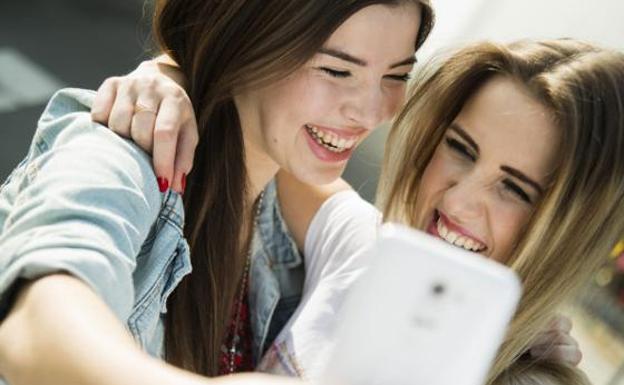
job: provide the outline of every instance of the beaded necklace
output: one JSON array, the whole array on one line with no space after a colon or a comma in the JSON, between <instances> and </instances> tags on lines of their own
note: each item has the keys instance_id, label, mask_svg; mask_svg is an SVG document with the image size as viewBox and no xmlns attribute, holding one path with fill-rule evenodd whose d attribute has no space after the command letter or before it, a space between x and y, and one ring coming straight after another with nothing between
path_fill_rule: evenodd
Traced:
<instances>
[{"instance_id":1,"label":"beaded necklace","mask_svg":"<svg viewBox=\"0 0 624 385\"><path fill-rule=\"evenodd\" d=\"M237 368L241 363L244 352L243 342L241 336L245 324L241 322L245 306L245 297L247 293L253 247L252 243L254 230L261 212L262 205L264 194L264 189L258 197L255 205L256 209L254 214L253 223L251 234L252 240L250 243L246 258L244 269L242 277L238 299L235 303L235 309L234 322L231 331L233 333L229 347L226 340L224 343L221 350L227 357L226 367L222 369L223 374L231 374L237 371ZM246 313L245 317L250 317ZM237 356L241 359L237 361Z\"/></svg>"}]
</instances>

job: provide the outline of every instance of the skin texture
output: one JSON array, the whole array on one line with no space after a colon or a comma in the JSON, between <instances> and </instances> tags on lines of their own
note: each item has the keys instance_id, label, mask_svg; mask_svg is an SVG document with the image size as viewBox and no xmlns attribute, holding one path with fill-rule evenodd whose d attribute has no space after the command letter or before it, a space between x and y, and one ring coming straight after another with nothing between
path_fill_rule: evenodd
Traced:
<instances>
[{"instance_id":1,"label":"skin texture","mask_svg":"<svg viewBox=\"0 0 624 385\"><path fill-rule=\"evenodd\" d=\"M558 131L547 109L529 95L523 86L507 78L497 77L488 82L469 100L446 133L436 150L423 175L417 199L417 214L421 219L419 227L439 236L435 225L439 214L447 227L458 226L470 238L486 246L480 253L503 264L511 254L518 238L531 216L535 204L540 199L541 191L547 186L549 173L554 168ZM513 168L541 186L540 190L503 169L505 167ZM478 152L467 139L462 136L468 136L478 147Z\"/></svg>"}]
</instances>

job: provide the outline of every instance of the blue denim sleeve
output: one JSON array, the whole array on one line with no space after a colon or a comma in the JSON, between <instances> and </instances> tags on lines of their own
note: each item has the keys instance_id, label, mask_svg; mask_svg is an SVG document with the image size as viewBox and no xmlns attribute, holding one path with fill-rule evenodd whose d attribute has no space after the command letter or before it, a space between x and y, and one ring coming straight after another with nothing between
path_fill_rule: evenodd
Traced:
<instances>
[{"instance_id":1,"label":"blue denim sleeve","mask_svg":"<svg viewBox=\"0 0 624 385\"><path fill-rule=\"evenodd\" d=\"M85 90L61 90L54 96L40 120L23 172L15 174L0 193L4 213L0 235L0 302L6 305L15 282L21 279L33 279L53 273L64 272L83 280L99 295L123 322L128 318L134 302L134 290L132 278L137 256L159 212L162 200L151 165L151 159L131 142L119 137L106 128L92 122L89 111L93 93Z\"/></svg>"}]
</instances>

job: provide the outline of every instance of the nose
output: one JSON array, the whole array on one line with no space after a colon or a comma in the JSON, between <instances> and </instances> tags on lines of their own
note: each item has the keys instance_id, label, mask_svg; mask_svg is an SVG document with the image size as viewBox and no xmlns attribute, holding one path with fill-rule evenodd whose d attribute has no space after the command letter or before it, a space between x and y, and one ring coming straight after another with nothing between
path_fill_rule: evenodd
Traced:
<instances>
[{"instance_id":1,"label":"nose","mask_svg":"<svg viewBox=\"0 0 624 385\"><path fill-rule=\"evenodd\" d=\"M442 198L442 208L448 217L454 222L458 224L464 224L468 221L473 221L485 215L486 207L486 192L481 183L477 179L467 176L456 178L450 182Z\"/></svg>"},{"instance_id":2,"label":"nose","mask_svg":"<svg viewBox=\"0 0 624 385\"><path fill-rule=\"evenodd\" d=\"M383 91L378 84L370 84L352 89L342 107L342 113L348 120L351 124L372 130L378 126L391 118L390 114L387 112L385 96Z\"/></svg>"}]
</instances>

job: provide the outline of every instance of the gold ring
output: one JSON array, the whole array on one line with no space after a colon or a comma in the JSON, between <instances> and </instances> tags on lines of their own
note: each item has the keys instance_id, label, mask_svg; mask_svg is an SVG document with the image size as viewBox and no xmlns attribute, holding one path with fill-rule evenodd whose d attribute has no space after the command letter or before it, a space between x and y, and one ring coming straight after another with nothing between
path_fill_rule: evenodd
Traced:
<instances>
[{"instance_id":1,"label":"gold ring","mask_svg":"<svg viewBox=\"0 0 624 385\"><path fill-rule=\"evenodd\" d=\"M142 112L146 112L156 114L157 112L156 110L149 107L139 102L137 102L135 106L135 113L137 114Z\"/></svg>"}]
</instances>

